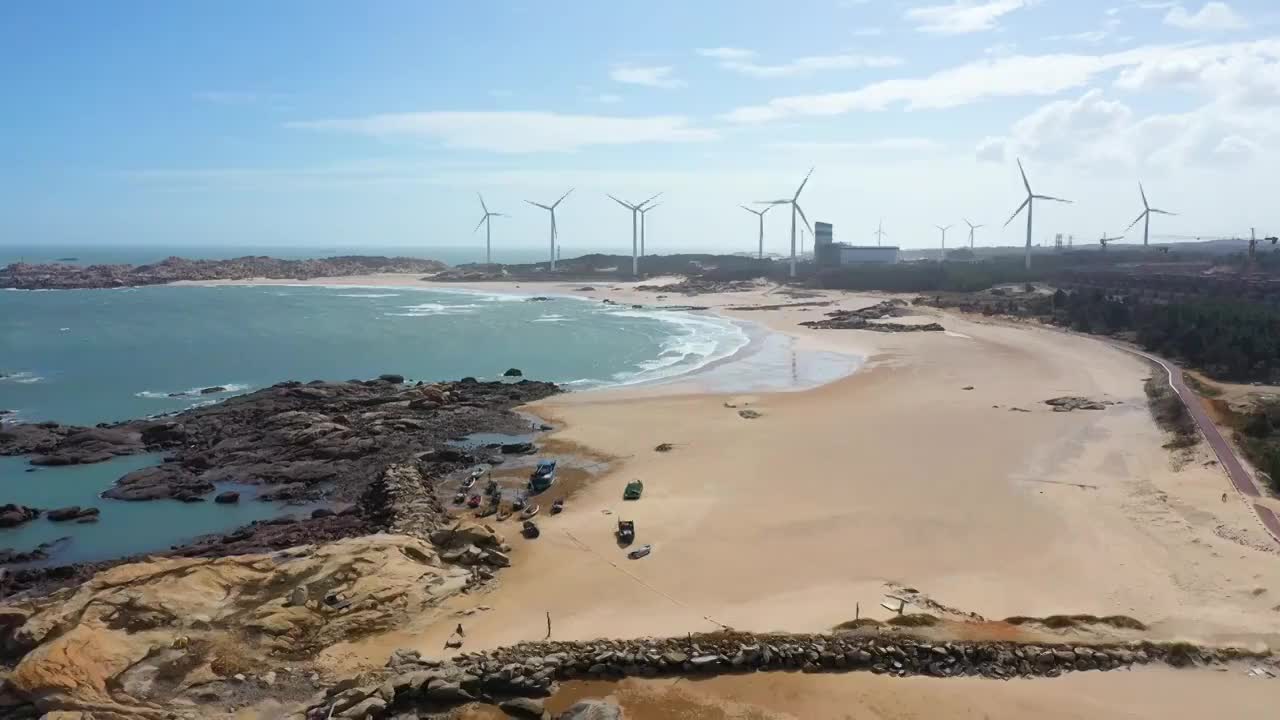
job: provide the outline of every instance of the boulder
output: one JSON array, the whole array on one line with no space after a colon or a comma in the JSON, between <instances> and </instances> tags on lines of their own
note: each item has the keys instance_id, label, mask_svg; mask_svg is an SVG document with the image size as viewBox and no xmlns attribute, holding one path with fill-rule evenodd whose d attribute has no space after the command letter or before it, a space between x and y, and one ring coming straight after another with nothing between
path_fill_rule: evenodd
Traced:
<instances>
[{"instance_id":1,"label":"boulder","mask_svg":"<svg viewBox=\"0 0 1280 720\"><path fill-rule=\"evenodd\" d=\"M424 693L425 697L431 700L455 702L465 702L474 699L472 695L461 687L458 682L441 680L431 682Z\"/></svg>"},{"instance_id":2,"label":"boulder","mask_svg":"<svg viewBox=\"0 0 1280 720\"><path fill-rule=\"evenodd\" d=\"M235 491L226 491L221 493L220 493L214 498L214 502L220 504L237 504L240 498L240 494Z\"/></svg>"},{"instance_id":3,"label":"boulder","mask_svg":"<svg viewBox=\"0 0 1280 720\"><path fill-rule=\"evenodd\" d=\"M141 501L170 498L177 498L180 494L186 497L201 496L215 489L213 484L206 480L198 478L191 472L176 464L167 463L156 467L144 468L128 473L117 480L115 484L103 493L103 497L120 500Z\"/></svg>"},{"instance_id":4,"label":"boulder","mask_svg":"<svg viewBox=\"0 0 1280 720\"><path fill-rule=\"evenodd\" d=\"M199 394L204 395L222 393L227 392L227 388L222 386L211 386L199 390Z\"/></svg>"},{"instance_id":5,"label":"boulder","mask_svg":"<svg viewBox=\"0 0 1280 720\"><path fill-rule=\"evenodd\" d=\"M533 698L516 697L501 702L498 707L509 716L526 720L541 720L545 715L545 709L542 702Z\"/></svg>"},{"instance_id":6,"label":"boulder","mask_svg":"<svg viewBox=\"0 0 1280 720\"><path fill-rule=\"evenodd\" d=\"M514 443L505 443L501 445L500 449L503 454L526 454L533 453L536 449L532 442L516 442Z\"/></svg>"},{"instance_id":7,"label":"boulder","mask_svg":"<svg viewBox=\"0 0 1280 720\"><path fill-rule=\"evenodd\" d=\"M60 522L79 519L83 517L96 516L99 514L99 509L92 507L86 508L82 508L78 506L69 506L61 508L50 510L45 514L48 520L55 522Z\"/></svg>"},{"instance_id":8,"label":"boulder","mask_svg":"<svg viewBox=\"0 0 1280 720\"><path fill-rule=\"evenodd\" d=\"M378 380L385 383L396 384L404 384L405 379L402 375L396 374L383 374L378 376Z\"/></svg>"},{"instance_id":9,"label":"boulder","mask_svg":"<svg viewBox=\"0 0 1280 720\"><path fill-rule=\"evenodd\" d=\"M39 509L13 504L6 504L0 507L0 528L14 527L34 519L38 517L41 511Z\"/></svg>"},{"instance_id":10,"label":"boulder","mask_svg":"<svg viewBox=\"0 0 1280 720\"><path fill-rule=\"evenodd\" d=\"M522 377L523 375L522 371L516 368L510 368L503 373L503 377Z\"/></svg>"},{"instance_id":11,"label":"boulder","mask_svg":"<svg viewBox=\"0 0 1280 720\"><path fill-rule=\"evenodd\" d=\"M431 533L430 538L435 547L443 549L471 546L495 549L501 547L505 542L503 536L489 526L481 523L463 520L451 528L442 529Z\"/></svg>"},{"instance_id":12,"label":"boulder","mask_svg":"<svg viewBox=\"0 0 1280 720\"><path fill-rule=\"evenodd\" d=\"M567 710L559 715L557 720L623 720L624 716L620 707L612 703L599 700L587 700L576 703Z\"/></svg>"},{"instance_id":13,"label":"boulder","mask_svg":"<svg viewBox=\"0 0 1280 720\"><path fill-rule=\"evenodd\" d=\"M317 508L312 511L310 515L312 519L318 519L333 516L337 514L331 509L327 508Z\"/></svg>"}]
</instances>

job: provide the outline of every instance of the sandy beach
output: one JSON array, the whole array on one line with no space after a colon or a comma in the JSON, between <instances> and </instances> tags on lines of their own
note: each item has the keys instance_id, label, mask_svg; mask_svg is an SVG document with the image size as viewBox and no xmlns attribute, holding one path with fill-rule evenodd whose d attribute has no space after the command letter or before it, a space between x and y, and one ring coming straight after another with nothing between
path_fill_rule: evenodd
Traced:
<instances>
[{"instance_id":1,"label":"sandy beach","mask_svg":"<svg viewBox=\"0 0 1280 720\"><path fill-rule=\"evenodd\" d=\"M1038 328L977 321L928 309L899 322L940 321L947 333L880 333L800 328L832 307L795 307L758 311L731 308L797 302L763 286L750 291L688 297L636 290L626 283L598 284L593 292L574 292L580 285L489 283L444 288L535 294L559 293L645 305L696 304L794 338L795 348L859 354L867 364L853 376L798 392L723 394L700 389L697 375L663 386L573 393L538 402L529 409L557 425L547 448L580 449L610 459L607 472L571 497L565 513L542 521L542 538L525 542L511 523L502 529L517 549L496 590L452 605L395 633L327 651L334 663L377 663L397 646L438 653L462 610L491 608L465 616L466 650L544 638L550 612L554 639L677 635L726 627L758 631L823 631L854 616L889 617L879 604L892 588L910 587L943 606L993 619L1063 613L1124 614L1148 623L1153 637L1280 647L1280 555L1203 446L1179 462L1163 445L1169 439L1151 420L1142 386L1151 369L1144 361L1095 339ZM652 556L629 562L611 534L619 517L636 521L639 543L653 544ZM1053 412L1043 401L1067 394L1115 403L1102 411ZM377 276L318 280L316 284L423 286L415 277ZM884 298L823 292L839 308L860 308ZM635 477L646 482L643 501L624 504L621 489ZM673 443L673 452L654 452L660 443ZM741 409L755 410L759 418L743 419Z\"/></svg>"}]
</instances>

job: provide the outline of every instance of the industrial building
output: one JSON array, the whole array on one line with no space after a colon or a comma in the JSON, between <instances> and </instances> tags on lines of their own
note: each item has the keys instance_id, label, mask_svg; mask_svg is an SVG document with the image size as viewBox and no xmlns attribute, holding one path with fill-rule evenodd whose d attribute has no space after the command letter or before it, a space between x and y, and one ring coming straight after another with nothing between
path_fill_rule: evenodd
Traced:
<instances>
[{"instance_id":1,"label":"industrial building","mask_svg":"<svg viewBox=\"0 0 1280 720\"><path fill-rule=\"evenodd\" d=\"M860 246L833 242L833 224L817 221L814 225L814 252L816 264L820 267L832 267L859 264L892 264L898 262L899 248L895 246Z\"/></svg>"}]
</instances>

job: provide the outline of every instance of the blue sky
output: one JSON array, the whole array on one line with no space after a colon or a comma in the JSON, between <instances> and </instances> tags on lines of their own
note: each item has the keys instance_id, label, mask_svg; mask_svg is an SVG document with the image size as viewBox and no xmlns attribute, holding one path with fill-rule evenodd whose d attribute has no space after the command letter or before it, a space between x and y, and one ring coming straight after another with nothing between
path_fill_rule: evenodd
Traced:
<instances>
[{"instance_id":1,"label":"blue sky","mask_svg":"<svg viewBox=\"0 0 1280 720\"><path fill-rule=\"evenodd\" d=\"M837 240L866 243L881 216L892 240L906 247L935 247L938 224L980 222L980 243L1019 243L1024 227L999 228L1022 198L1014 157L1022 157L1037 191L1075 199L1076 205L1037 208L1036 241L1071 232L1081 241L1121 232L1141 209L1136 182L1144 180L1153 205L1180 212L1153 225L1155 235L1224 235L1280 225L1269 190L1280 134L1280 7L1266 0L1215 2L1019 0L828 0L616 3L452 2L15 2L0 3L0 76L7 99L0 121L0 243L148 243L153 244L482 246L476 191L511 218L495 220L495 249L544 245L546 214L521 200L547 202L575 186L558 216L564 249L630 246L630 220L604 193L639 199L664 190L665 205L650 214L652 248L750 249L756 222L736 204L788 195L811 165L818 167L801 203L811 219L835 222ZM787 245L785 212L769 215L767 244L779 252Z\"/></svg>"}]
</instances>

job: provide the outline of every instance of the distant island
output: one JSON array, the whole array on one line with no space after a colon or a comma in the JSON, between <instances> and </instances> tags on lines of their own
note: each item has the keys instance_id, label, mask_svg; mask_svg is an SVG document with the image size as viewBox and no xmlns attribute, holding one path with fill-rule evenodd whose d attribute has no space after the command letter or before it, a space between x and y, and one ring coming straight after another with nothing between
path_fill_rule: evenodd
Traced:
<instances>
[{"instance_id":1,"label":"distant island","mask_svg":"<svg viewBox=\"0 0 1280 720\"><path fill-rule=\"evenodd\" d=\"M14 263L0 269L0 288L29 289L92 289L164 284L177 281L237 280L256 278L299 280L326 277L351 276L378 273L433 273L447 269L447 265L439 261L404 257L360 256L344 256L319 259L285 260L262 256L248 256L225 260L193 260L172 256L160 262L146 265L113 264L81 266L58 263L31 264Z\"/></svg>"}]
</instances>

